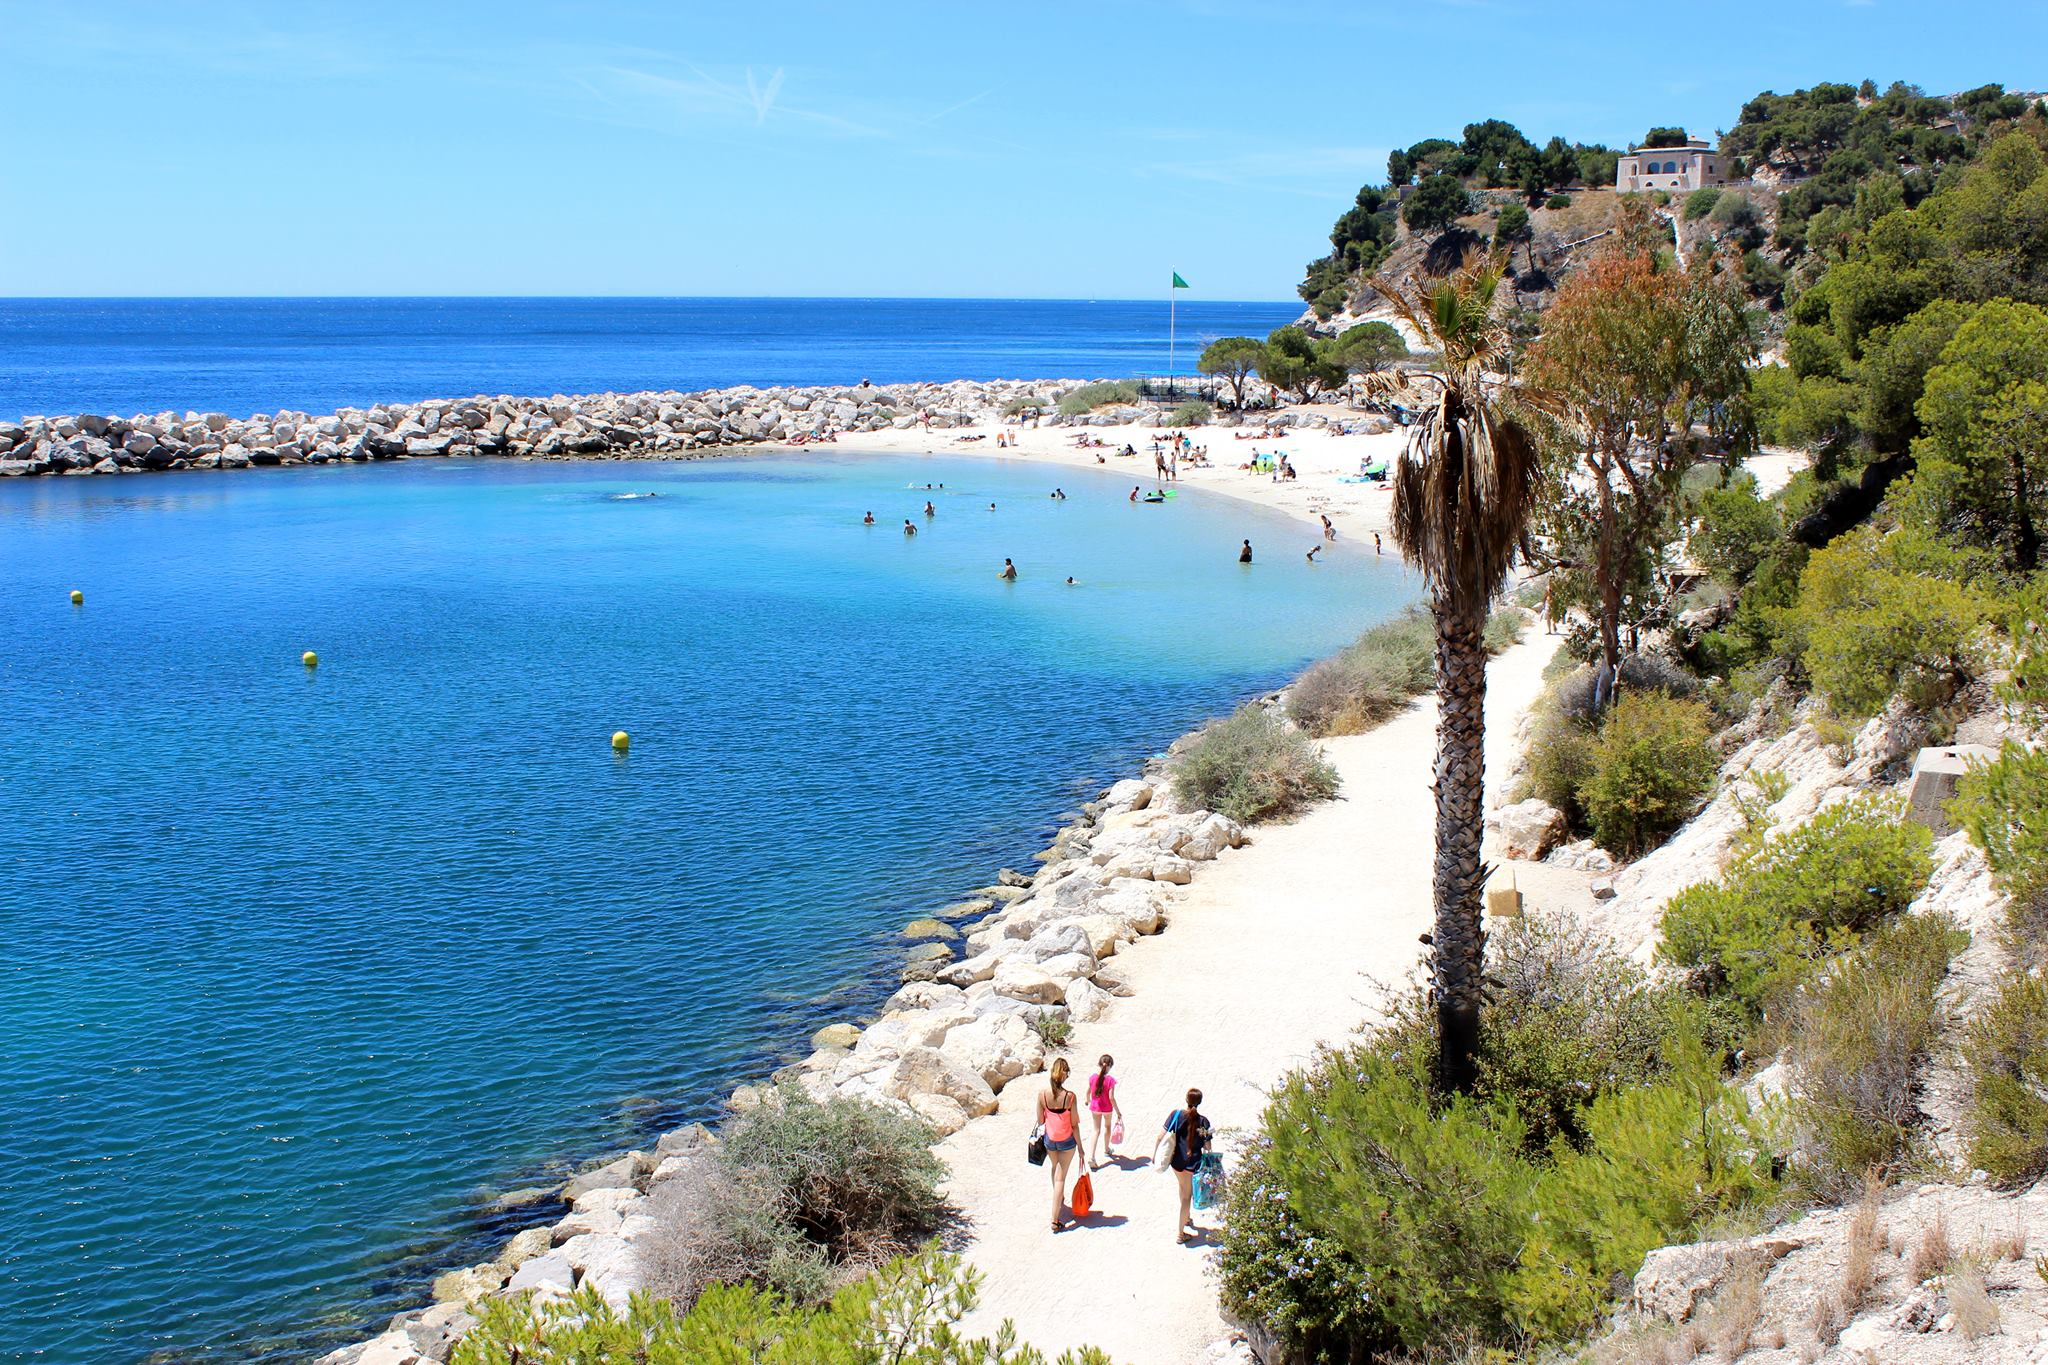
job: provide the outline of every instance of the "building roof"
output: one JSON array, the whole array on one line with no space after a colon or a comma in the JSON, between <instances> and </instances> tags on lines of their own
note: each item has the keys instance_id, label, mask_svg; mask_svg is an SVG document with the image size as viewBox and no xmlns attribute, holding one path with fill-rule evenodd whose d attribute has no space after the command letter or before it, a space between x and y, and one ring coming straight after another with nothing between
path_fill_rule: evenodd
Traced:
<instances>
[{"instance_id":1,"label":"building roof","mask_svg":"<svg viewBox=\"0 0 2048 1365\"><path fill-rule=\"evenodd\" d=\"M1663 153L1667 152L1678 153L1704 152L1711 153L1714 148L1704 139L1690 138L1683 145L1664 147L1638 147L1629 149L1627 155L1635 156L1650 153Z\"/></svg>"}]
</instances>

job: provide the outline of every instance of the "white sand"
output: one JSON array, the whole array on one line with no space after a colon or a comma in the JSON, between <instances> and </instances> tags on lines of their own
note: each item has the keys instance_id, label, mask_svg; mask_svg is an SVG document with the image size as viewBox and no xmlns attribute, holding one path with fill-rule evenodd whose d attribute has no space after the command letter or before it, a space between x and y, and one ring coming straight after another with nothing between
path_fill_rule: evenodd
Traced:
<instances>
[{"instance_id":1,"label":"white sand","mask_svg":"<svg viewBox=\"0 0 2048 1365\"><path fill-rule=\"evenodd\" d=\"M1104 1050L1114 1054L1128 1131L1124 1154L1148 1155L1158 1128L1190 1084L1205 1090L1204 1109L1222 1132L1255 1124L1265 1088L1324 1042L1339 1042L1374 1013L1374 1004L1418 963L1431 914L1433 698L1370 733L1326 745L1343 778L1342 795L1291 824L1259 828L1252 843L1205 867L1177 897L1167 931L1129 946L1115 961L1135 990L1097 1023L1079 1026L1068 1054L1082 1074ZM1026 1077L1005 1089L1001 1113L972 1123L940 1147L953 1175L950 1192L972 1223L968 1258L988 1276L973 1329L988 1332L1004 1317L1047 1353L1096 1344L1121 1365L1179 1365L1208 1359L1208 1347L1225 1333L1208 1268L1213 1249L1174 1244L1176 1193L1172 1177L1136 1165L1096 1172L1097 1212L1087 1223L1055 1235L1049 1230L1049 1178L1023 1157L1042 1078ZM1519 717L1541 690L1540 673L1559 641L1538 633L1496 660L1490 672L1487 761L1490 778L1508 770ZM1584 897L1584 879L1547 867L1521 880L1535 910Z\"/></svg>"},{"instance_id":2,"label":"white sand","mask_svg":"<svg viewBox=\"0 0 2048 1365\"><path fill-rule=\"evenodd\" d=\"M1307 520L1302 551L1321 536L1317 513L1328 513L1342 537L1370 544L1372 531L1381 532L1386 555L1398 554L1387 534L1388 496L1386 483L1341 483L1338 476L1356 473L1362 460L1392 462L1401 452L1405 430L1379 435L1340 436L1320 430L1287 430L1275 439L1236 440L1234 427L1187 428L1191 441L1207 446L1212 468L1190 468L1183 462L1179 486L1216 492L1280 508ZM841 444L854 449L918 454L987 456L1047 467L1047 491L1058 484L1061 468L1088 468L1123 475L1150 491L1154 483L1153 427L1021 427L990 423L969 428L848 433ZM1300 477L1287 483L1239 469L1255 452L1284 451ZM1310 409L1344 420L1362 420L1369 415L1334 404ZM1077 449L1072 442L1078 432L1102 439L1107 450ZM1015 450L995 448L998 430L1017 436ZM1127 443L1138 450L1134 458L1116 455ZM979 435L979 442L959 439Z\"/></svg>"}]
</instances>

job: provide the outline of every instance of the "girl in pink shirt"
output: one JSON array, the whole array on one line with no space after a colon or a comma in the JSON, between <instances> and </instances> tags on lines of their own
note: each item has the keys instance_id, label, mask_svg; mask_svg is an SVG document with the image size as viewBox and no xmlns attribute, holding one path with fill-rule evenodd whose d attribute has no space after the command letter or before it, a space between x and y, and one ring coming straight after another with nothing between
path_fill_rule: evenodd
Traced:
<instances>
[{"instance_id":1,"label":"girl in pink shirt","mask_svg":"<svg viewBox=\"0 0 2048 1365\"><path fill-rule=\"evenodd\" d=\"M1090 1169L1099 1169L1113 1154L1114 1128L1120 1128L1122 1121L1120 1106L1115 1096L1117 1081L1109 1072L1114 1060L1110 1054L1103 1054L1099 1060L1098 1070L1087 1082L1086 1095L1092 1126L1089 1142Z\"/></svg>"}]
</instances>

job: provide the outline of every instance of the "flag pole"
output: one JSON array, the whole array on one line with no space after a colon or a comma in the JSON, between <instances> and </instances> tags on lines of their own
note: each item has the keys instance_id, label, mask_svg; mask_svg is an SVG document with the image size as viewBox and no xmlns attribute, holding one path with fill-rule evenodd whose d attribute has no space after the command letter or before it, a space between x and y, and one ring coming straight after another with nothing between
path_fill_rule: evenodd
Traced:
<instances>
[{"instance_id":1,"label":"flag pole","mask_svg":"<svg viewBox=\"0 0 2048 1365\"><path fill-rule=\"evenodd\" d=\"M1177 301L1176 292L1170 279L1169 293L1169 395L1174 395L1176 371L1176 317ZM1177 280L1177 275L1172 277Z\"/></svg>"}]
</instances>

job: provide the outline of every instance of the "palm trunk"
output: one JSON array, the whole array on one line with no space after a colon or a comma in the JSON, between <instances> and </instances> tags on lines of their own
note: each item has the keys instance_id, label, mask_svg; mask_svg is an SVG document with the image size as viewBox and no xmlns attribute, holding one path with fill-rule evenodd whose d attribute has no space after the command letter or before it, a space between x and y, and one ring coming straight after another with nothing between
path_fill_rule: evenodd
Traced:
<instances>
[{"instance_id":1,"label":"palm trunk","mask_svg":"<svg viewBox=\"0 0 2048 1365\"><path fill-rule=\"evenodd\" d=\"M1443 1092L1469 1092L1476 1083L1484 941L1481 862L1485 666L1483 605L1476 613L1439 612L1436 617L1436 666L1439 703L1438 740L1434 769L1435 831L1433 970L1439 1033L1438 1084Z\"/></svg>"}]
</instances>

